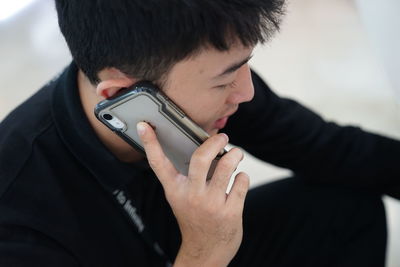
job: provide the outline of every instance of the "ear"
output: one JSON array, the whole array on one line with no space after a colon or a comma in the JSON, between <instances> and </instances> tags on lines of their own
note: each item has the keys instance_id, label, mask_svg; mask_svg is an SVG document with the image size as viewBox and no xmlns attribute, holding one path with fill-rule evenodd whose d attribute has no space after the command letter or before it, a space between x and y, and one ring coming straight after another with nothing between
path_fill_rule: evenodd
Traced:
<instances>
[{"instance_id":1,"label":"ear","mask_svg":"<svg viewBox=\"0 0 400 267\"><path fill-rule=\"evenodd\" d=\"M130 77L115 68L108 68L100 71L99 73L99 77L101 81L96 88L96 94L101 97L108 98L112 96L117 93L120 89L128 87L132 85L138 81L138 80Z\"/></svg>"}]
</instances>

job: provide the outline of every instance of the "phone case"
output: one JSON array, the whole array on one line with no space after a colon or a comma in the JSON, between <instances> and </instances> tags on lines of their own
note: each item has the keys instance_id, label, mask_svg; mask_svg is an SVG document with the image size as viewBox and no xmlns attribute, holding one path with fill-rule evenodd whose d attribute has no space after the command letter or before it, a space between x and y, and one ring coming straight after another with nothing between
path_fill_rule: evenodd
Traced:
<instances>
[{"instance_id":1,"label":"phone case","mask_svg":"<svg viewBox=\"0 0 400 267\"><path fill-rule=\"evenodd\" d=\"M156 87L152 84L148 82L139 82L131 87L120 91L117 95L98 104L95 109L95 114L98 119L127 142L135 148L144 152L143 146L137 133L136 126L138 122L143 121L148 122L155 130L159 142L164 152L179 172L187 176L191 157L193 153L209 136L204 130L197 125ZM211 165L207 178L210 179L220 156L218 156Z\"/></svg>"}]
</instances>

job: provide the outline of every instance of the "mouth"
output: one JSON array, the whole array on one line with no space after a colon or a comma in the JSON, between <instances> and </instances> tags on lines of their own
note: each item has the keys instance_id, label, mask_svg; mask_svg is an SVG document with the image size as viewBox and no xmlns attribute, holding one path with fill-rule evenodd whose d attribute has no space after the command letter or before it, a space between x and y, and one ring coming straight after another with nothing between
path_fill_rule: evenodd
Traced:
<instances>
[{"instance_id":1,"label":"mouth","mask_svg":"<svg viewBox=\"0 0 400 267\"><path fill-rule=\"evenodd\" d=\"M219 119L215 121L214 126L214 128L219 129L219 130L224 128L226 125L230 116L234 114L237 110L237 108L232 112L231 112L227 115L223 116L225 117L219 118Z\"/></svg>"},{"instance_id":2,"label":"mouth","mask_svg":"<svg viewBox=\"0 0 400 267\"><path fill-rule=\"evenodd\" d=\"M229 117L227 116L222 118L221 118L216 121L215 120L214 127L214 128L219 129L219 130L225 127L227 123Z\"/></svg>"}]
</instances>

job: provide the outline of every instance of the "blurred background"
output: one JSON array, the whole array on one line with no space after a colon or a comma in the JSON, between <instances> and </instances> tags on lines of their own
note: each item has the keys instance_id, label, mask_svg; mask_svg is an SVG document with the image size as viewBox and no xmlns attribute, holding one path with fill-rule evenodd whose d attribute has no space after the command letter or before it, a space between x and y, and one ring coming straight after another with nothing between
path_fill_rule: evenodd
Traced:
<instances>
[{"instance_id":1,"label":"blurred background","mask_svg":"<svg viewBox=\"0 0 400 267\"><path fill-rule=\"evenodd\" d=\"M400 2L393 0L376 1L370 0L293 0L288 2L287 11L281 30L269 44L257 48L251 64L268 82L279 95L295 99L322 115L325 119L335 121L341 124L353 124L368 130L400 139L400 75L396 74L400 67L400 29ZM12 1L0 0L0 121L4 118L11 110L31 95L67 65L71 58L62 36L59 31L53 1L49 0L16 0ZM388 215L389 232L388 267L400 267L400 202L385 196L385 203ZM290 172L258 161L247 154L245 160L239 167L250 174L252 186L281 178L287 176Z\"/></svg>"}]
</instances>

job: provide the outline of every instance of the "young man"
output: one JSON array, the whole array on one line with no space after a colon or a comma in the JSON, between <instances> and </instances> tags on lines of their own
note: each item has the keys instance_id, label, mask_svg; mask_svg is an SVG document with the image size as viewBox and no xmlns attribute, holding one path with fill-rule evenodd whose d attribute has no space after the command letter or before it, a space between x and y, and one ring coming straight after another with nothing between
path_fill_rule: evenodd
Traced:
<instances>
[{"instance_id":1,"label":"young man","mask_svg":"<svg viewBox=\"0 0 400 267\"><path fill-rule=\"evenodd\" d=\"M70 66L58 77L10 114L0 125L0 261L3 266L169 266L329 266L384 266L386 238L386 226L381 194L386 193L400 197L400 168L397 163L400 150L400 142L351 127L341 127L324 121L315 114L293 101L277 97L260 78L250 70L247 63L256 44L265 41L278 26L283 4L282 0L200 1L191 0L157 1L124 0L104 1L56 0L60 26L74 59ZM137 127L146 151L144 155L130 146L94 118L93 109L98 102L141 80L153 82L211 136L192 156L188 177L178 173L158 144L156 133L146 123L139 123ZM242 147L261 159L293 170L295 177L247 191L249 178L243 172L237 175L230 194L225 193L229 178L244 155L239 148L231 149L220 161L211 180L207 183L206 175L212 160L228 142L228 137L230 142Z\"/></svg>"}]
</instances>

